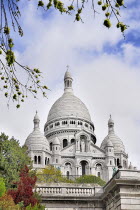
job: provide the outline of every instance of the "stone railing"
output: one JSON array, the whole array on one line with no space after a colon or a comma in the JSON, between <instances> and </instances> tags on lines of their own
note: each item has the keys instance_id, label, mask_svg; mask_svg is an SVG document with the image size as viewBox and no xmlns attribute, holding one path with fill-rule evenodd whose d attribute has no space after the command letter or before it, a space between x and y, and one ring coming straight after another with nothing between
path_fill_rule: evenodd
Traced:
<instances>
[{"instance_id":1,"label":"stone railing","mask_svg":"<svg viewBox=\"0 0 140 210\"><path fill-rule=\"evenodd\" d=\"M55 184L38 184L38 185L35 190L38 193L42 196L53 196L58 197L62 196L75 197L79 196L80 197L88 197L92 196L99 195L103 192L102 187L95 186L95 185L93 186L89 184L84 184L83 186L80 184L67 184L61 183L61 185L60 187L57 183Z\"/></svg>"}]
</instances>

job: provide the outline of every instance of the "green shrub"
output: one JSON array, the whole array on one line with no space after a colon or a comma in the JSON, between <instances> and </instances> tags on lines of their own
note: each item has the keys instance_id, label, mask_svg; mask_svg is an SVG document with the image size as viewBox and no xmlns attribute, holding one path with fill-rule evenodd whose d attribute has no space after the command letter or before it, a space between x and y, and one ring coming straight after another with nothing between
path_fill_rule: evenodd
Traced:
<instances>
[{"instance_id":1,"label":"green shrub","mask_svg":"<svg viewBox=\"0 0 140 210\"><path fill-rule=\"evenodd\" d=\"M76 178L75 183L88 183L97 184L101 186L103 186L107 183L99 177L92 175L86 175Z\"/></svg>"}]
</instances>

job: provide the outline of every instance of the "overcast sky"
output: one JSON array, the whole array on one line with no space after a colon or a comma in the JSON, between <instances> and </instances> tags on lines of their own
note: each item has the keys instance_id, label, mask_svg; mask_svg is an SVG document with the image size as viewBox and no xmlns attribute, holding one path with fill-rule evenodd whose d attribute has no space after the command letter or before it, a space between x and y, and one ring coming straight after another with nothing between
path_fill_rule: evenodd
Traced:
<instances>
[{"instance_id":1,"label":"overcast sky","mask_svg":"<svg viewBox=\"0 0 140 210\"><path fill-rule=\"evenodd\" d=\"M89 110L92 120L95 126L95 133L97 137L97 145L100 146L108 131L107 124L110 113L115 123L115 132L122 140L129 155L129 160L135 166L139 167L140 157L140 74L140 2L136 0L127 0L127 9L122 10L122 19L130 26L126 33L125 41L119 30L113 25L109 30L102 25L103 17L101 14L97 14L95 20L90 4L82 16L84 23L78 22L74 22L74 17L59 14L59 12L52 10L46 14L41 9L37 10L36 6L32 0L26 2L22 0L20 4L22 14L21 21L21 25L24 31L24 37L20 38L14 34L16 42L15 51L19 61L32 67L36 67L40 68L44 75L43 82L51 89L48 93L48 99L43 99L40 95L38 100L31 98L27 100L20 109L16 110L16 104L11 103L9 110L7 107L7 102L0 91L1 102L0 107L0 130L10 136L14 136L23 145L27 136L33 131L33 118L37 109L41 120L40 126L42 131L47 118L48 113L52 105L63 93L63 78L66 70L66 66L69 65L73 80L74 92L86 105ZM115 23L114 18L111 22Z\"/></svg>"}]
</instances>

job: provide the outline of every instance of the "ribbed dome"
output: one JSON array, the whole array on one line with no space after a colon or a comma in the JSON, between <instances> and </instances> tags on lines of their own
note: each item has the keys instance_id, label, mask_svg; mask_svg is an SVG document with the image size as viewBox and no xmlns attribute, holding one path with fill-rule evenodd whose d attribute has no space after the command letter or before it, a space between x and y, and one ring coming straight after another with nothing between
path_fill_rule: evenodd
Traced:
<instances>
[{"instance_id":1,"label":"ribbed dome","mask_svg":"<svg viewBox=\"0 0 140 210\"><path fill-rule=\"evenodd\" d=\"M109 128L108 134L102 142L101 147L101 149L105 149L105 148L107 144L109 139L112 143L114 148L114 152L120 152L125 151L125 148L121 139L115 134L114 129L114 122L111 118L111 115L110 118L108 122L108 130Z\"/></svg>"},{"instance_id":2,"label":"ribbed dome","mask_svg":"<svg viewBox=\"0 0 140 210\"><path fill-rule=\"evenodd\" d=\"M45 136L41 133L39 129L35 130L27 137L27 138L25 142L25 144L29 149L34 150L42 150L46 151L44 150L49 150L49 144Z\"/></svg>"},{"instance_id":3,"label":"ribbed dome","mask_svg":"<svg viewBox=\"0 0 140 210\"><path fill-rule=\"evenodd\" d=\"M105 149L106 145L108 141L108 137L112 143L114 148L114 152L120 152L125 151L125 148L122 141L121 140L115 133L111 133L107 135L103 141L101 145L101 149Z\"/></svg>"},{"instance_id":4,"label":"ribbed dome","mask_svg":"<svg viewBox=\"0 0 140 210\"><path fill-rule=\"evenodd\" d=\"M33 121L34 123L34 129L32 133L28 136L25 142L25 144L28 148L30 151L30 149L33 150L45 150L43 151L49 150L49 145L48 141L45 136L41 133L39 126L39 122L40 122L39 118L37 114L37 111Z\"/></svg>"},{"instance_id":5,"label":"ribbed dome","mask_svg":"<svg viewBox=\"0 0 140 210\"><path fill-rule=\"evenodd\" d=\"M90 121L91 121L91 118L89 113L88 110L83 102L71 92L64 92L64 93L53 105L49 112L47 121L49 122L49 121L60 118L67 117L75 117L83 119Z\"/></svg>"}]
</instances>

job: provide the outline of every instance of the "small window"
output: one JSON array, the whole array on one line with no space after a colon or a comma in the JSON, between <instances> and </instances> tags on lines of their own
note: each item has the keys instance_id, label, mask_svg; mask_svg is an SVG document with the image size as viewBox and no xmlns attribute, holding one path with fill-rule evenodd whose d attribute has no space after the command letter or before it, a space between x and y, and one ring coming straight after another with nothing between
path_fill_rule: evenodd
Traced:
<instances>
[{"instance_id":1,"label":"small window","mask_svg":"<svg viewBox=\"0 0 140 210\"><path fill-rule=\"evenodd\" d=\"M50 151L52 151L52 141L50 144Z\"/></svg>"},{"instance_id":2,"label":"small window","mask_svg":"<svg viewBox=\"0 0 140 210\"><path fill-rule=\"evenodd\" d=\"M47 165L47 157L45 157L45 165Z\"/></svg>"},{"instance_id":3,"label":"small window","mask_svg":"<svg viewBox=\"0 0 140 210\"><path fill-rule=\"evenodd\" d=\"M53 129L53 124L52 124L49 126L51 130L52 127Z\"/></svg>"},{"instance_id":4,"label":"small window","mask_svg":"<svg viewBox=\"0 0 140 210\"><path fill-rule=\"evenodd\" d=\"M60 124L61 123L57 122L56 121L55 126L59 126Z\"/></svg>"},{"instance_id":5,"label":"small window","mask_svg":"<svg viewBox=\"0 0 140 210\"><path fill-rule=\"evenodd\" d=\"M111 149L109 149L109 152L111 152Z\"/></svg>"},{"instance_id":6,"label":"small window","mask_svg":"<svg viewBox=\"0 0 140 210\"><path fill-rule=\"evenodd\" d=\"M110 165L112 165L112 161L110 161Z\"/></svg>"},{"instance_id":7,"label":"small window","mask_svg":"<svg viewBox=\"0 0 140 210\"><path fill-rule=\"evenodd\" d=\"M34 156L34 164L37 164L37 156Z\"/></svg>"},{"instance_id":8,"label":"small window","mask_svg":"<svg viewBox=\"0 0 140 210\"><path fill-rule=\"evenodd\" d=\"M57 146L56 149L57 151Z\"/></svg>"},{"instance_id":9,"label":"small window","mask_svg":"<svg viewBox=\"0 0 140 210\"><path fill-rule=\"evenodd\" d=\"M117 158L117 166L121 165L120 164L119 158Z\"/></svg>"},{"instance_id":10,"label":"small window","mask_svg":"<svg viewBox=\"0 0 140 210\"><path fill-rule=\"evenodd\" d=\"M100 172L98 172L97 175L99 178L101 176Z\"/></svg>"},{"instance_id":11,"label":"small window","mask_svg":"<svg viewBox=\"0 0 140 210\"><path fill-rule=\"evenodd\" d=\"M102 165L99 163L97 164L96 165L97 170L98 169L102 169Z\"/></svg>"},{"instance_id":12,"label":"small window","mask_svg":"<svg viewBox=\"0 0 140 210\"><path fill-rule=\"evenodd\" d=\"M74 143L75 141L75 139L71 139L71 143Z\"/></svg>"},{"instance_id":13,"label":"small window","mask_svg":"<svg viewBox=\"0 0 140 210\"><path fill-rule=\"evenodd\" d=\"M85 127L88 127L88 125L89 124L85 123Z\"/></svg>"},{"instance_id":14,"label":"small window","mask_svg":"<svg viewBox=\"0 0 140 210\"><path fill-rule=\"evenodd\" d=\"M63 142L63 148L67 146L68 144L68 143L67 139L64 139Z\"/></svg>"},{"instance_id":15,"label":"small window","mask_svg":"<svg viewBox=\"0 0 140 210\"><path fill-rule=\"evenodd\" d=\"M38 164L41 164L41 156L38 156Z\"/></svg>"},{"instance_id":16,"label":"small window","mask_svg":"<svg viewBox=\"0 0 140 210\"><path fill-rule=\"evenodd\" d=\"M69 171L67 171L67 179L69 179Z\"/></svg>"},{"instance_id":17,"label":"small window","mask_svg":"<svg viewBox=\"0 0 140 210\"><path fill-rule=\"evenodd\" d=\"M58 163L58 159L56 159L56 163Z\"/></svg>"}]
</instances>

